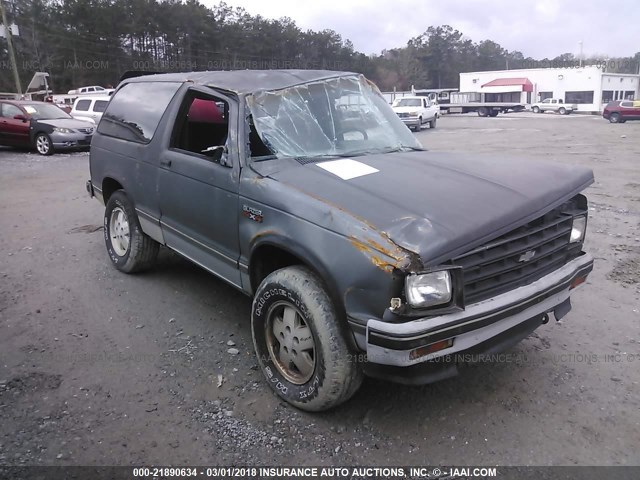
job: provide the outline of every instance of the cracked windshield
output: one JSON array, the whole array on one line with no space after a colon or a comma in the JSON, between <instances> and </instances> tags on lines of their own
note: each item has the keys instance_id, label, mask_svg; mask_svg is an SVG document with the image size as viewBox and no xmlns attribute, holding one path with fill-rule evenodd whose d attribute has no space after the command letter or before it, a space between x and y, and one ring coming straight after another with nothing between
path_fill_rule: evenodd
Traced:
<instances>
[{"instance_id":1,"label":"cracked windshield","mask_svg":"<svg viewBox=\"0 0 640 480\"><path fill-rule=\"evenodd\" d=\"M247 99L255 127L262 141L272 155L258 158L352 156L375 153L423 149L415 137L404 125L379 93L362 76L329 79L324 81L305 84L279 91L260 92Z\"/></svg>"}]
</instances>

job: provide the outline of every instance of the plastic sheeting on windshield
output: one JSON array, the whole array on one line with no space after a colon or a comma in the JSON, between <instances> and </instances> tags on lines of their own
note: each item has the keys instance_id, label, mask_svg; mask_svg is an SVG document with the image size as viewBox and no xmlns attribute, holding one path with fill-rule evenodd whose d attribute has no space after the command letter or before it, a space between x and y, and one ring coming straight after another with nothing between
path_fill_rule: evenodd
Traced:
<instances>
[{"instance_id":1,"label":"plastic sheeting on windshield","mask_svg":"<svg viewBox=\"0 0 640 480\"><path fill-rule=\"evenodd\" d=\"M278 157L308 157L373 153L408 148L421 148L420 144L397 116L379 93L363 76L347 76L303 84L281 90L258 92L246 98L257 131L264 144Z\"/></svg>"}]
</instances>

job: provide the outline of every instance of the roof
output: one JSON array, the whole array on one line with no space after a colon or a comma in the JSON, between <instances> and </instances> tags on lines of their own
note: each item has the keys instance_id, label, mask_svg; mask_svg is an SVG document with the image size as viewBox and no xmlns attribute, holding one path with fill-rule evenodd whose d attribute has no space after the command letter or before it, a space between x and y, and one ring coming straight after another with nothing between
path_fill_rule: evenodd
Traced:
<instances>
[{"instance_id":1,"label":"roof","mask_svg":"<svg viewBox=\"0 0 640 480\"><path fill-rule=\"evenodd\" d=\"M102 94L104 95L86 95L74 97L75 101L88 100L107 100L107 101L111 99L111 95ZM65 95L68 96L70 95Z\"/></svg>"},{"instance_id":2,"label":"roof","mask_svg":"<svg viewBox=\"0 0 640 480\"><path fill-rule=\"evenodd\" d=\"M278 90L305 83L343 76L358 75L351 72L342 72L326 70L247 70L225 71L209 71L178 73L170 73L142 76L126 79L125 83L152 81L194 82L194 84L208 86L240 94L248 94L263 90Z\"/></svg>"},{"instance_id":3,"label":"roof","mask_svg":"<svg viewBox=\"0 0 640 480\"><path fill-rule=\"evenodd\" d=\"M18 105L44 104L53 105L53 103L34 100L22 100L4 99L0 99L0 101L7 103Z\"/></svg>"},{"instance_id":4,"label":"roof","mask_svg":"<svg viewBox=\"0 0 640 480\"><path fill-rule=\"evenodd\" d=\"M518 78L499 78L491 81L482 85L482 87L488 87L511 86L522 86L522 91L526 91L528 92L533 91L533 85L528 78L524 77L520 77Z\"/></svg>"}]
</instances>

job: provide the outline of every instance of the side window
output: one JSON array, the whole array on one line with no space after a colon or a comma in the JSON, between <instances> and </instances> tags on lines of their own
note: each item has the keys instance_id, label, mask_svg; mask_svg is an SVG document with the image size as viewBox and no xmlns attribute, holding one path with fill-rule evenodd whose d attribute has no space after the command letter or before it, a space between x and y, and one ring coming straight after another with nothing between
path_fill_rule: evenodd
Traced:
<instances>
[{"instance_id":1,"label":"side window","mask_svg":"<svg viewBox=\"0 0 640 480\"><path fill-rule=\"evenodd\" d=\"M19 108L14 105L3 103L2 106L1 104L2 116L8 118L12 118L16 115L24 115L24 113Z\"/></svg>"},{"instance_id":2,"label":"side window","mask_svg":"<svg viewBox=\"0 0 640 480\"><path fill-rule=\"evenodd\" d=\"M551 103L551 99L546 99L541 102L547 104Z\"/></svg>"},{"instance_id":3,"label":"side window","mask_svg":"<svg viewBox=\"0 0 640 480\"><path fill-rule=\"evenodd\" d=\"M623 107L631 108L633 106L632 102L628 101L625 101L620 103L620 106Z\"/></svg>"},{"instance_id":4,"label":"side window","mask_svg":"<svg viewBox=\"0 0 640 480\"><path fill-rule=\"evenodd\" d=\"M100 113L105 111L108 104L108 101L104 100L96 100L93 107L93 111L96 112Z\"/></svg>"},{"instance_id":5,"label":"side window","mask_svg":"<svg viewBox=\"0 0 640 480\"><path fill-rule=\"evenodd\" d=\"M219 98L205 95L198 92L192 92L186 96L175 123L170 147L205 156L220 159L225 150L229 131L229 103Z\"/></svg>"},{"instance_id":6,"label":"side window","mask_svg":"<svg viewBox=\"0 0 640 480\"><path fill-rule=\"evenodd\" d=\"M94 87L90 87L86 90L89 92L94 92L95 90L95 88Z\"/></svg>"},{"instance_id":7,"label":"side window","mask_svg":"<svg viewBox=\"0 0 640 480\"><path fill-rule=\"evenodd\" d=\"M76 105L75 110L80 111L88 111L91 103L91 100L79 100Z\"/></svg>"},{"instance_id":8,"label":"side window","mask_svg":"<svg viewBox=\"0 0 640 480\"><path fill-rule=\"evenodd\" d=\"M178 82L133 82L125 85L114 94L105 111L97 131L102 134L136 142L146 143L150 142L168 105L182 84Z\"/></svg>"}]
</instances>

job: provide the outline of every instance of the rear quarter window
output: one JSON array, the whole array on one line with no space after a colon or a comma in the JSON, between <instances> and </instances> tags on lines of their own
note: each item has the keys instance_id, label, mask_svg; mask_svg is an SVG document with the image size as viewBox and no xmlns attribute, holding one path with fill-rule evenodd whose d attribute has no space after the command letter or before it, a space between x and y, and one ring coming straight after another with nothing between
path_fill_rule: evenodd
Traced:
<instances>
[{"instance_id":1,"label":"rear quarter window","mask_svg":"<svg viewBox=\"0 0 640 480\"><path fill-rule=\"evenodd\" d=\"M127 84L115 93L108 105L99 124L98 132L105 135L119 138L130 141L142 143L148 143L153 137L160 121L168 105L182 84L178 82L137 82Z\"/></svg>"},{"instance_id":2,"label":"rear quarter window","mask_svg":"<svg viewBox=\"0 0 640 480\"><path fill-rule=\"evenodd\" d=\"M94 112L103 112L105 111L108 104L108 101L104 100L96 100L94 106Z\"/></svg>"},{"instance_id":3,"label":"rear quarter window","mask_svg":"<svg viewBox=\"0 0 640 480\"><path fill-rule=\"evenodd\" d=\"M79 100L76 105L75 108L76 111L88 111L91 103L91 100Z\"/></svg>"}]
</instances>

